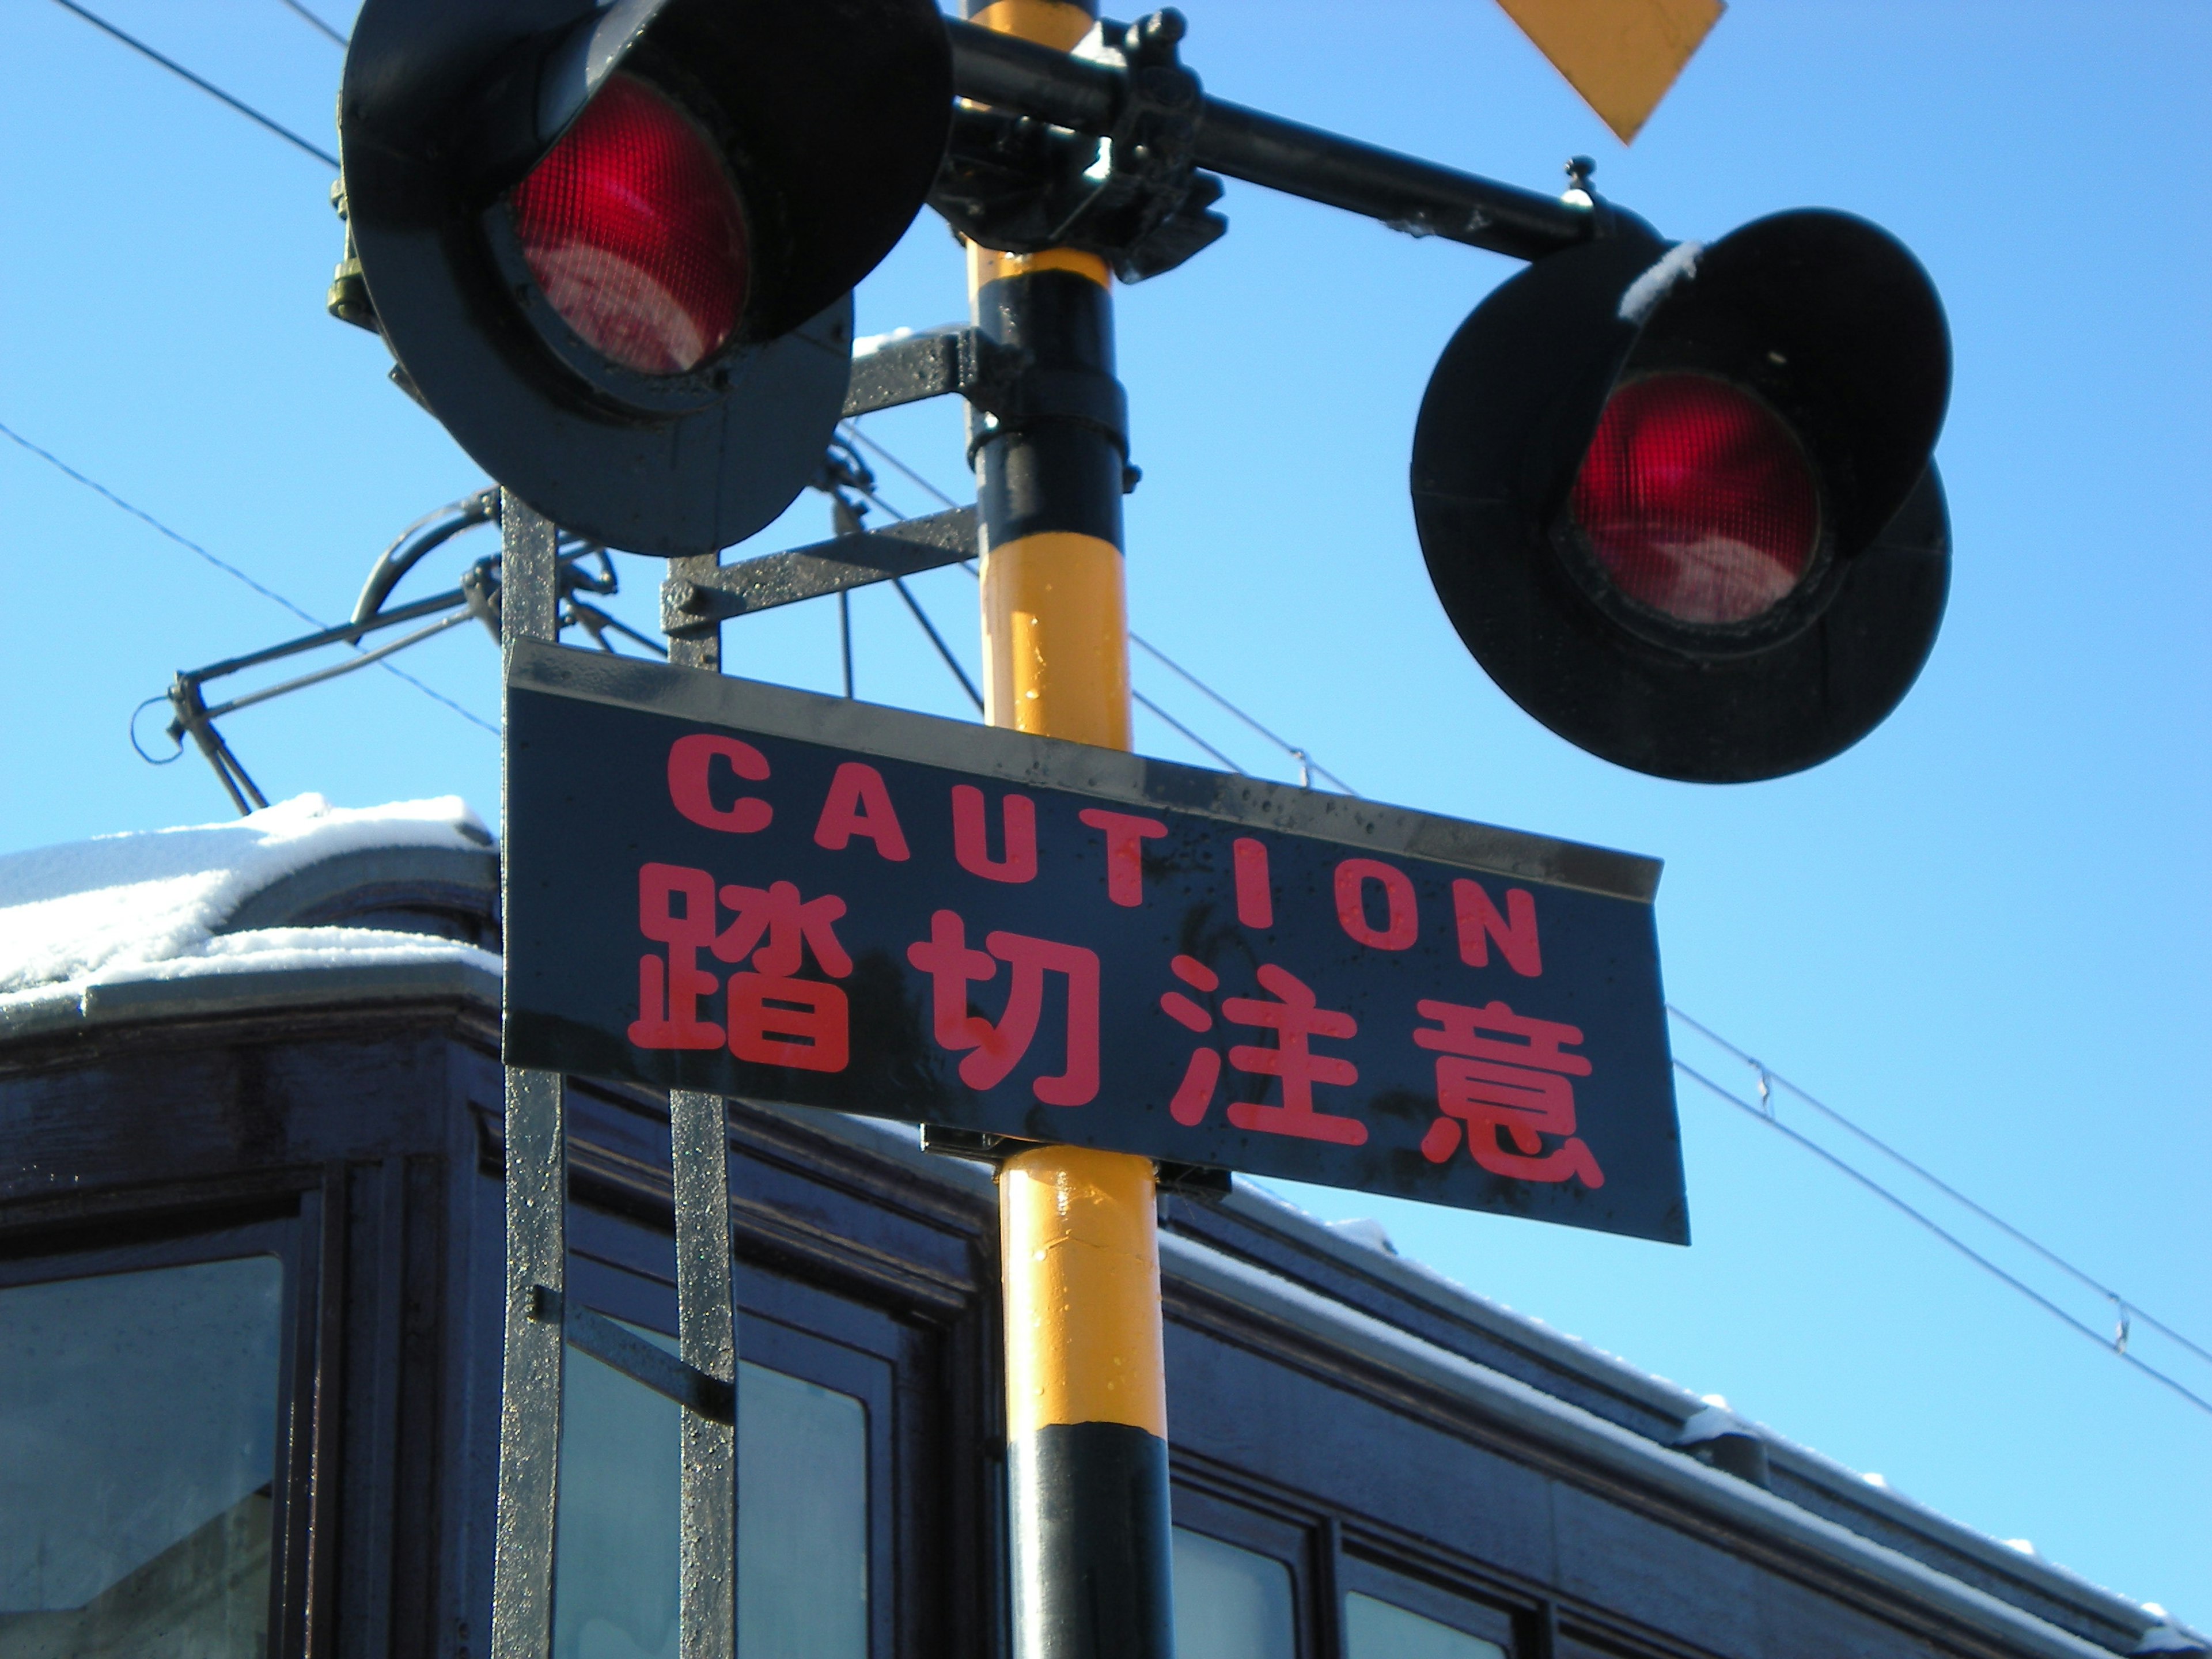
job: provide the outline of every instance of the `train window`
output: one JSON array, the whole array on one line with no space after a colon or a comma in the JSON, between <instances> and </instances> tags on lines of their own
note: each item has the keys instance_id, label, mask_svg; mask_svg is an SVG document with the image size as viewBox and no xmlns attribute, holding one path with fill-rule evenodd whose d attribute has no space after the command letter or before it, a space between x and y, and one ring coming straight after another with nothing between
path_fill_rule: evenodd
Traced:
<instances>
[{"instance_id":1,"label":"train window","mask_svg":"<svg viewBox=\"0 0 2212 1659\"><path fill-rule=\"evenodd\" d=\"M1345 1659L1504 1659L1505 1650L1498 1644L1375 1596L1352 1591L1345 1597Z\"/></svg>"},{"instance_id":2,"label":"train window","mask_svg":"<svg viewBox=\"0 0 2212 1659\"><path fill-rule=\"evenodd\" d=\"M866 1408L858 1398L746 1362L740 1372L739 1649L750 1659L867 1659L869 1628ZM672 1659L678 1651L678 1407L661 1396L572 1349L566 1370L556 1562L554 1659ZM642 1328L639 1334L672 1350L672 1340Z\"/></svg>"},{"instance_id":3,"label":"train window","mask_svg":"<svg viewBox=\"0 0 2212 1659\"><path fill-rule=\"evenodd\" d=\"M59 1654L95 1656L186 1652L209 1659L252 1659L268 1650L272 1501L285 1273L277 1257L258 1255L0 1288L0 1659Z\"/></svg>"},{"instance_id":4,"label":"train window","mask_svg":"<svg viewBox=\"0 0 2212 1659\"><path fill-rule=\"evenodd\" d=\"M1283 1562L1178 1526L1173 1534L1175 1650L1178 1659L1296 1659L1292 1582L1289 1567Z\"/></svg>"}]
</instances>

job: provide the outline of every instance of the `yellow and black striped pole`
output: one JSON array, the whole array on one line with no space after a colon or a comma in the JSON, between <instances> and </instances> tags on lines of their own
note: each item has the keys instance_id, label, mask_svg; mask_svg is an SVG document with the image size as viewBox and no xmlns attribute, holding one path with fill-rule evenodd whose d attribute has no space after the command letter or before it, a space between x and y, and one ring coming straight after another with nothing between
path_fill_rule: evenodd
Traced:
<instances>
[{"instance_id":1,"label":"yellow and black striped pole","mask_svg":"<svg viewBox=\"0 0 2212 1659\"><path fill-rule=\"evenodd\" d=\"M1154 1167L1144 1158L1046 1146L1007 1158L1000 1173L1015 1659L1169 1659L1172 1653L1170 1507ZM980 416L974 436L982 538L981 598L988 720L996 726L1115 748L1129 747L1130 710L1121 514L1126 464L1123 434L1080 413L1063 412L1000 422ZM969 285L975 323L995 340L1027 349L1039 372L1098 386L1113 376L1110 274L1103 259L1069 249L1013 257L969 246ZM1065 51L1093 26L1095 0L970 0L969 21ZM1118 404L1117 396L1085 400L1094 409Z\"/></svg>"}]
</instances>

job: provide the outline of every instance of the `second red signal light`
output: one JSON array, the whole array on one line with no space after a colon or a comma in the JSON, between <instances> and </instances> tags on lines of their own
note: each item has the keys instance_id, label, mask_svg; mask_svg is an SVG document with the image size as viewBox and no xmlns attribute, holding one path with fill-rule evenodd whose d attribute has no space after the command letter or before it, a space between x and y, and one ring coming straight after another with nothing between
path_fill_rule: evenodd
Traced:
<instances>
[{"instance_id":1,"label":"second red signal light","mask_svg":"<svg viewBox=\"0 0 2212 1659\"><path fill-rule=\"evenodd\" d=\"M1446 611L1478 661L1523 708L1570 741L1624 766L1686 781L1750 781L1816 765L1862 738L1902 698L1932 644L1948 585L1948 533L1931 454L1948 388L1948 340L1933 287L1902 246L1873 226L1837 213L1798 212L1760 221L1706 248L1665 246L1633 224L1537 262L1498 288L1462 326L1432 375L1417 429L1411 481L1423 550Z\"/></svg>"},{"instance_id":2,"label":"second red signal light","mask_svg":"<svg viewBox=\"0 0 2212 1659\"><path fill-rule=\"evenodd\" d=\"M1577 477L1571 499L1573 518L1606 575L1628 599L1677 622L1700 626L1747 622L1771 610L1798 586L1815 552L1819 526L1815 483L1803 453L1778 417L1740 388L1703 376L1670 373L1623 385L1609 398Z\"/></svg>"}]
</instances>

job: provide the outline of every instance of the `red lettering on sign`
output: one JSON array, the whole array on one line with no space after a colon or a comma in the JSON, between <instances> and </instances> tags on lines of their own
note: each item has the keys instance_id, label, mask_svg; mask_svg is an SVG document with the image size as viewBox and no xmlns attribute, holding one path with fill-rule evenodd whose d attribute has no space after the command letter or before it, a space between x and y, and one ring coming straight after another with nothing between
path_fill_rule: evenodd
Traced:
<instances>
[{"instance_id":1,"label":"red lettering on sign","mask_svg":"<svg viewBox=\"0 0 2212 1659\"><path fill-rule=\"evenodd\" d=\"M712 940L714 956L726 962L737 963L751 955L753 966L766 975L787 977L800 972L803 945L811 945L818 965L835 977L846 977L852 970L852 961L836 936L833 924L848 911L844 900L830 894L802 902L796 884L779 880L765 890L732 884L720 889L721 903L736 913L736 920Z\"/></svg>"},{"instance_id":2,"label":"red lettering on sign","mask_svg":"<svg viewBox=\"0 0 2212 1659\"><path fill-rule=\"evenodd\" d=\"M1416 1003L1419 1015L1439 1024L1414 1029L1414 1043L1443 1054L1435 1064L1439 1115L1422 1141L1422 1152L1431 1163L1444 1164L1456 1152L1463 1129L1473 1159L1491 1174L1551 1184L1577 1178L1592 1189L1603 1186L1603 1173L1589 1146L1576 1134L1576 1112L1570 1076L1589 1076L1592 1067L1588 1057L1564 1052L1583 1040L1577 1027L1516 1014L1501 1000L1478 1008L1425 1000ZM1565 1139L1550 1152L1543 1151L1546 1134Z\"/></svg>"},{"instance_id":3,"label":"red lettering on sign","mask_svg":"<svg viewBox=\"0 0 2212 1659\"><path fill-rule=\"evenodd\" d=\"M1194 1127L1202 1121L1211 1105L1222 1067L1222 1056L1216 1047L1202 1047L1194 1050L1170 1108L1171 1118L1185 1127ZM1171 990L1161 995L1161 1010L1187 1029L1201 1034L1211 1030L1214 1023L1211 1013L1180 992ZM1178 955L1170 963L1172 974L1196 989L1209 994L1219 988L1219 976L1203 963L1186 955Z\"/></svg>"},{"instance_id":4,"label":"red lettering on sign","mask_svg":"<svg viewBox=\"0 0 2212 1659\"><path fill-rule=\"evenodd\" d=\"M913 966L932 977L933 1031L939 1045L953 1052L969 1051L958 1067L962 1079L970 1089L988 1090L1006 1079L1024 1057L1042 1020L1045 974L1061 975L1066 984L1066 1069L1057 1075L1036 1079L1030 1086L1036 1099L1048 1104L1078 1107L1094 1100L1099 1090L1100 973L1097 952L1076 945L996 931L987 936L988 953L967 947L963 919L951 910L933 913L931 939L910 945L907 955ZM1006 1010L995 1024L968 1012L968 986L994 978L1001 960L1012 969Z\"/></svg>"},{"instance_id":5,"label":"red lettering on sign","mask_svg":"<svg viewBox=\"0 0 2212 1659\"><path fill-rule=\"evenodd\" d=\"M1108 896L1114 904L1133 908L1142 903L1142 841L1167 836L1168 825L1156 819L1094 808L1085 808L1078 814L1082 822L1104 834Z\"/></svg>"},{"instance_id":6,"label":"red lettering on sign","mask_svg":"<svg viewBox=\"0 0 2212 1659\"><path fill-rule=\"evenodd\" d=\"M1273 926L1272 891L1267 850L1265 844L1255 839L1241 837L1233 842L1233 862L1237 908L1239 923L1251 928L1267 928Z\"/></svg>"},{"instance_id":7,"label":"red lettering on sign","mask_svg":"<svg viewBox=\"0 0 2212 1659\"><path fill-rule=\"evenodd\" d=\"M910 945L907 955L911 965L931 976L933 989L933 1032L938 1044L956 1052L975 1048L983 1042L985 1022L969 1013L968 984L989 980L996 975L997 963L988 953L967 947L964 921L955 912L939 909L933 914L931 939Z\"/></svg>"},{"instance_id":8,"label":"red lettering on sign","mask_svg":"<svg viewBox=\"0 0 2212 1659\"><path fill-rule=\"evenodd\" d=\"M1164 1012L1192 1031L1203 1033L1212 1029L1212 1018L1210 1013L1179 992L1170 991L1163 994L1159 1003ZM1176 976L1200 991L1209 994L1218 988L1219 976L1203 963L1186 955L1179 955L1171 960L1170 969Z\"/></svg>"},{"instance_id":9,"label":"red lettering on sign","mask_svg":"<svg viewBox=\"0 0 2212 1659\"><path fill-rule=\"evenodd\" d=\"M844 1070L849 1060L849 1015L846 994L836 984L754 972L733 974L729 982L729 1047L738 1060L818 1072L834 1073Z\"/></svg>"},{"instance_id":10,"label":"red lettering on sign","mask_svg":"<svg viewBox=\"0 0 2212 1659\"><path fill-rule=\"evenodd\" d=\"M841 763L830 785L813 837L817 844L829 850L843 850L854 835L868 838L884 859L904 862L911 855L881 775L875 768L859 762Z\"/></svg>"},{"instance_id":11,"label":"red lettering on sign","mask_svg":"<svg viewBox=\"0 0 2212 1659\"><path fill-rule=\"evenodd\" d=\"M647 1049L698 1049L720 1048L725 1037L722 1026L698 1017L697 1000L715 992L719 980L696 966L696 951L712 945L715 933L714 883L707 871L648 862L639 872L639 927L645 938L666 945L666 957L647 953L639 963L639 1014L627 1033L632 1044ZM683 899L682 914L677 912L674 901Z\"/></svg>"},{"instance_id":12,"label":"red lettering on sign","mask_svg":"<svg viewBox=\"0 0 2212 1659\"><path fill-rule=\"evenodd\" d=\"M1035 805L1030 797L1010 792L1002 798L1001 811L1005 856L997 861L989 857L985 796L975 785L954 785L951 796L955 855L963 870L987 879L1012 884L1030 882L1038 871Z\"/></svg>"},{"instance_id":13,"label":"red lettering on sign","mask_svg":"<svg viewBox=\"0 0 2212 1659\"><path fill-rule=\"evenodd\" d=\"M1356 942L1376 948L1394 951L1407 950L1415 943L1418 933L1418 912L1413 881L1401 870L1376 860L1355 858L1340 861L1334 873L1334 896L1338 918L1346 933ZM1387 907L1387 922L1379 929L1370 925L1366 910L1366 888L1370 882L1382 885Z\"/></svg>"},{"instance_id":14,"label":"red lettering on sign","mask_svg":"<svg viewBox=\"0 0 2212 1659\"><path fill-rule=\"evenodd\" d=\"M1509 966L1520 976L1536 977L1541 975L1541 960L1534 900L1526 890L1508 889L1505 915L1501 915L1486 890L1475 880L1455 880L1453 890L1461 957L1466 964L1477 968L1488 966L1488 943L1494 939Z\"/></svg>"},{"instance_id":15,"label":"red lettering on sign","mask_svg":"<svg viewBox=\"0 0 2212 1659\"><path fill-rule=\"evenodd\" d=\"M769 827L774 812L769 802L757 797L739 795L726 810L714 804L711 773L715 759L726 760L737 778L763 781L771 775L768 761L757 749L734 738L715 733L690 733L674 741L667 757L666 777L672 805L688 820L710 829L733 833L754 833Z\"/></svg>"},{"instance_id":16,"label":"red lettering on sign","mask_svg":"<svg viewBox=\"0 0 2212 1659\"><path fill-rule=\"evenodd\" d=\"M1183 1127L1195 1127L1202 1121L1211 1105L1222 1069L1222 1057L1216 1048L1200 1048L1193 1052L1182 1080L1170 1103L1170 1116Z\"/></svg>"},{"instance_id":17,"label":"red lettering on sign","mask_svg":"<svg viewBox=\"0 0 2212 1659\"><path fill-rule=\"evenodd\" d=\"M1357 1020L1340 1012L1319 1010L1315 993L1290 973L1269 963L1257 968L1259 983L1278 1000L1228 998L1220 1005L1229 1023L1273 1029L1278 1034L1275 1047L1235 1046L1227 1052L1230 1063L1237 1069L1280 1079L1283 1103L1277 1106L1232 1101L1226 1110L1230 1122L1237 1127L1352 1146L1364 1145L1369 1134L1365 1126L1354 1118L1316 1112L1313 1101L1313 1085L1349 1085L1358 1081L1358 1069L1348 1060L1312 1054L1310 1044L1313 1037L1350 1038L1357 1034Z\"/></svg>"}]
</instances>

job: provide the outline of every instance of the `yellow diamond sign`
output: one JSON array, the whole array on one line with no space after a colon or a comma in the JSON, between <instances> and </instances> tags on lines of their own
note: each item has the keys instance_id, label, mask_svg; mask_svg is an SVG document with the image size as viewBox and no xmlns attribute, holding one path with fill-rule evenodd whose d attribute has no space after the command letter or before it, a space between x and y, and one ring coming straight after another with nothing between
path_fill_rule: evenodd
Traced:
<instances>
[{"instance_id":1,"label":"yellow diamond sign","mask_svg":"<svg viewBox=\"0 0 2212 1659\"><path fill-rule=\"evenodd\" d=\"M1624 143L1632 139L1725 9L1723 0L1498 0L1502 7Z\"/></svg>"}]
</instances>

